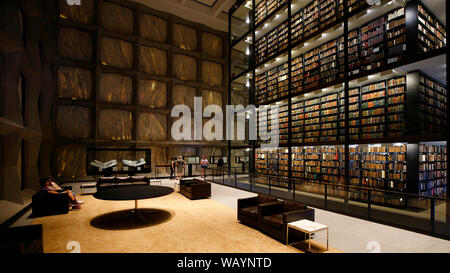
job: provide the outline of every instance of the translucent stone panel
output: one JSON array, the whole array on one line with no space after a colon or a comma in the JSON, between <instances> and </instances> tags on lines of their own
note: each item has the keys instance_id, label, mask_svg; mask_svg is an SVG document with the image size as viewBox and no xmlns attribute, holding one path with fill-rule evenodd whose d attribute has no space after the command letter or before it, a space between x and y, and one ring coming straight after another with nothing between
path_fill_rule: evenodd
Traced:
<instances>
[{"instance_id":1,"label":"translucent stone panel","mask_svg":"<svg viewBox=\"0 0 450 273\"><path fill-rule=\"evenodd\" d=\"M70 178L81 177L86 176L86 147L78 145L65 145L63 146L59 146L55 148L56 162L57 176L64 178Z\"/></svg>"},{"instance_id":2,"label":"translucent stone panel","mask_svg":"<svg viewBox=\"0 0 450 273\"><path fill-rule=\"evenodd\" d=\"M138 140L145 141L157 141L166 140L167 122L165 115L150 113L140 113L138 120L138 132L137 134Z\"/></svg>"},{"instance_id":3,"label":"translucent stone panel","mask_svg":"<svg viewBox=\"0 0 450 273\"><path fill-rule=\"evenodd\" d=\"M167 87L166 83L153 80L140 80L139 87L139 98L140 104L154 108L165 108L167 105Z\"/></svg>"},{"instance_id":4,"label":"translucent stone panel","mask_svg":"<svg viewBox=\"0 0 450 273\"><path fill-rule=\"evenodd\" d=\"M103 73L100 77L100 100L105 102L116 103L128 104L132 103L133 93L133 81L131 77L108 73Z\"/></svg>"},{"instance_id":5,"label":"translucent stone panel","mask_svg":"<svg viewBox=\"0 0 450 273\"><path fill-rule=\"evenodd\" d=\"M162 43L165 43L167 40L167 22L165 19L152 15L142 13L139 18L139 26L140 36L144 38Z\"/></svg>"},{"instance_id":6,"label":"translucent stone panel","mask_svg":"<svg viewBox=\"0 0 450 273\"><path fill-rule=\"evenodd\" d=\"M92 113L91 109L84 107L65 105L60 105L57 107L56 122L56 128L59 136L72 139L77 138L88 138L92 136Z\"/></svg>"},{"instance_id":7,"label":"translucent stone panel","mask_svg":"<svg viewBox=\"0 0 450 273\"><path fill-rule=\"evenodd\" d=\"M58 47L60 56L62 57L84 61L91 61L93 52L93 43L92 34L90 33L70 28L61 27L60 30L58 39Z\"/></svg>"},{"instance_id":8,"label":"translucent stone panel","mask_svg":"<svg viewBox=\"0 0 450 273\"><path fill-rule=\"evenodd\" d=\"M91 0L80 0L82 5L71 5L73 6L68 5L67 0L59 0L60 14L60 18L67 19L71 21L76 22L87 24L93 24L94 22L95 6L95 2Z\"/></svg>"},{"instance_id":9,"label":"translucent stone panel","mask_svg":"<svg viewBox=\"0 0 450 273\"><path fill-rule=\"evenodd\" d=\"M133 12L131 9L121 5L108 2L101 2L101 9L102 11L100 17L100 24L107 29L119 32L128 34L132 34L133 32L134 17Z\"/></svg>"},{"instance_id":10,"label":"translucent stone panel","mask_svg":"<svg viewBox=\"0 0 450 273\"><path fill-rule=\"evenodd\" d=\"M222 70L222 65L213 62L203 61L202 66L202 76L203 82L211 86L221 86L222 84L223 71Z\"/></svg>"},{"instance_id":11,"label":"translucent stone panel","mask_svg":"<svg viewBox=\"0 0 450 273\"><path fill-rule=\"evenodd\" d=\"M151 146L140 146L137 148L142 149L150 149L151 151L151 162L152 170L153 170L155 165L158 164L162 164L169 163L169 160L167 156L167 152L165 147ZM144 152L138 152L139 157L144 157ZM157 171L159 172L158 173L165 171L162 169Z\"/></svg>"},{"instance_id":12,"label":"translucent stone panel","mask_svg":"<svg viewBox=\"0 0 450 273\"><path fill-rule=\"evenodd\" d=\"M132 136L133 120L131 112L119 110L109 109L105 109L100 111L99 118L98 129L100 137L103 138L117 140L131 140Z\"/></svg>"},{"instance_id":13,"label":"translucent stone panel","mask_svg":"<svg viewBox=\"0 0 450 273\"><path fill-rule=\"evenodd\" d=\"M197 155L196 150L194 147L178 146L171 146L169 149L169 158L181 156L195 156Z\"/></svg>"},{"instance_id":14,"label":"translucent stone panel","mask_svg":"<svg viewBox=\"0 0 450 273\"><path fill-rule=\"evenodd\" d=\"M175 54L173 62L175 77L182 80L195 81L196 81L197 77L197 63L195 58L184 55Z\"/></svg>"},{"instance_id":15,"label":"translucent stone panel","mask_svg":"<svg viewBox=\"0 0 450 273\"><path fill-rule=\"evenodd\" d=\"M133 47L132 43L123 40L105 37L101 37L101 50L100 48L101 63L104 65L108 65L113 66L118 68L122 68L131 69L133 66Z\"/></svg>"},{"instance_id":16,"label":"translucent stone panel","mask_svg":"<svg viewBox=\"0 0 450 273\"><path fill-rule=\"evenodd\" d=\"M91 99L92 89L92 72L88 70L81 69L72 67L59 66L58 75L58 98L64 98L86 100Z\"/></svg>"},{"instance_id":17,"label":"translucent stone panel","mask_svg":"<svg viewBox=\"0 0 450 273\"><path fill-rule=\"evenodd\" d=\"M194 98L196 95L196 90L195 88L183 85L175 85L173 86L172 95L172 104L173 106L178 105L187 105L193 112L194 106Z\"/></svg>"},{"instance_id":18,"label":"translucent stone panel","mask_svg":"<svg viewBox=\"0 0 450 273\"><path fill-rule=\"evenodd\" d=\"M154 75L160 75L162 76L167 74L167 52L153 47L141 46L140 53L140 71L148 73Z\"/></svg>"},{"instance_id":19,"label":"translucent stone panel","mask_svg":"<svg viewBox=\"0 0 450 273\"><path fill-rule=\"evenodd\" d=\"M175 23L173 27L174 43L174 45L183 49L194 51L197 49L197 33L195 29L188 27L184 25Z\"/></svg>"},{"instance_id":20,"label":"translucent stone panel","mask_svg":"<svg viewBox=\"0 0 450 273\"><path fill-rule=\"evenodd\" d=\"M202 47L203 53L207 54L214 57L221 58L223 57L223 43L222 38L216 35L210 33L204 32L202 38Z\"/></svg>"},{"instance_id":21,"label":"translucent stone panel","mask_svg":"<svg viewBox=\"0 0 450 273\"><path fill-rule=\"evenodd\" d=\"M203 90L202 93L202 98L203 108L204 108L209 105L217 105L222 106L223 104L222 93L217 91L209 90Z\"/></svg>"}]
</instances>

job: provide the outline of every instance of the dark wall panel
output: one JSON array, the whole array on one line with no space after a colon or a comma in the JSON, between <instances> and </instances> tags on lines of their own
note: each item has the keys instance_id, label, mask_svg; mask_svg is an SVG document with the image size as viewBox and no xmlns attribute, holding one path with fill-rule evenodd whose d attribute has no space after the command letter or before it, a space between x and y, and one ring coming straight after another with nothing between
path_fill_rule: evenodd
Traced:
<instances>
[{"instance_id":1,"label":"dark wall panel","mask_svg":"<svg viewBox=\"0 0 450 273\"><path fill-rule=\"evenodd\" d=\"M149 74L156 75L167 75L167 52L153 47L141 46L140 53L140 70Z\"/></svg>"},{"instance_id":2,"label":"dark wall panel","mask_svg":"<svg viewBox=\"0 0 450 273\"><path fill-rule=\"evenodd\" d=\"M188 56L184 55L176 54L173 61L174 70L175 77L178 79L190 81L196 81L197 77L197 63L195 58Z\"/></svg>"},{"instance_id":3,"label":"dark wall panel","mask_svg":"<svg viewBox=\"0 0 450 273\"><path fill-rule=\"evenodd\" d=\"M139 99L140 105L148 106L154 108L167 108L167 83L153 80L147 80L141 79L139 86Z\"/></svg>"},{"instance_id":4,"label":"dark wall panel","mask_svg":"<svg viewBox=\"0 0 450 273\"><path fill-rule=\"evenodd\" d=\"M58 70L58 98L73 98L83 100L87 100L92 98L92 72L89 70L72 67L60 66Z\"/></svg>"},{"instance_id":5,"label":"dark wall panel","mask_svg":"<svg viewBox=\"0 0 450 273\"><path fill-rule=\"evenodd\" d=\"M162 43L165 43L167 40L168 27L167 20L157 16L144 13L141 13L139 20L139 33L141 37L154 41Z\"/></svg>"},{"instance_id":6,"label":"dark wall panel","mask_svg":"<svg viewBox=\"0 0 450 273\"><path fill-rule=\"evenodd\" d=\"M93 118L92 111L90 108L67 105L60 105L57 107L56 122L56 128L59 136L66 138L72 139L83 138L88 138L92 136L92 122Z\"/></svg>"},{"instance_id":7,"label":"dark wall panel","mask_svg":"<svg viewBox=\"0 0 450 273\"><path fill-rule=\"evenodd\" d=\"M218 36L210 33L204 32L202 38L202 47L203 53L218 58L222 58L223 56L223 49L224 47L222 39Z\"/></svg>"},{"instance_id":8,"label":"dark wall panel","mask_svg":"<svg viewBox=\"0 0 450 273\"><path fill-rule=\"evenodd\" d=\"M114 103L131 104L133 99L133 79L128 76L123 76L119 74L106 73L102 73L100 77L100 88L99 93L100 101Z\"/></svg>"},{"instance_id":9,"label":"dark wall panel","mask_svg":"<svg viewBox=\"0 0 450 273\"><path fill-rule=\"evenodd\" d=\"M149 113L140 113L138 120L138 131L137 136L138 140L145 141L162 141L166 140L167 124L166 116L165 115Z\"/></svg>"},{"instance_id":10,"label":"dark wall panel","mask_svg":"<svg viewBox=\"0 0 450 273\"><path fill-rule=\"evenodd\" d=\"M134 27L134 19L133 10L121 5L108 2L102 2L101 5L100 23L105 28L114 31L127 34L132 34Z\"/></svg>"},{"instance_id":11,"label":"dark wall panel","mask_svg":"<svg viewBox=\"0 0 450 273\"><path fill-rule=\"evenodd\" d=\"M92 61L93 53L93 37L91 33L77 30L72 28L61 27L58 38L58 48L60 56L66 58L84 61Z\"/></svg>"},{"instance_id":12,"label":"dark wall panel","mask_svg":"<svg viewBox=\"0 0 450 273\"><path fill-rule=\"evenodd\" d=\"M100 137L105 139L120 140L129 140L132 138L133 122L133 118L131 112L121 110L109 109L100 110L98 126L99 134Z\"/></svg>"},{"instance_id":13,"label":"dark wall panel","mask_svg":"<svg viewBox=\"0 0 450 273\"><path fill-rule=\"evenodd\" d=\"M82 5L73 5L71 6L67 4L67 0L59 0L60 13L60 17L64 19L68 19L72 21L87 24L94 24L95 8L95 1L91 0L80 0Z\"/></svg>"},{"instance_id":14,"label":"dark wall panel","mask_svg":"<svg viewBox=\"0 0 450 273\"><path fill-rule=\"evenodd\" d=\"M130 69L133 67L133 47L132 43L123 40L106 37L102 37L101 42L101 51L100 49L101 62L103 65L107 65L119 68Z\"/></svg>"}]
</instances>

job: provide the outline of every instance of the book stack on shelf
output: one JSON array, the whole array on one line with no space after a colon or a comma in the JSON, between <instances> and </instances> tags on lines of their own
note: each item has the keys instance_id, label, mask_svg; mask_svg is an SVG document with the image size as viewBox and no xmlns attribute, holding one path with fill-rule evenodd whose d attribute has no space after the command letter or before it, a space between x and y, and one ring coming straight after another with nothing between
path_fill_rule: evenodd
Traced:
<instances>
[{"instance_id":1,"label":"book stack on shelf","mask_svg":"<svg viewBox=\"0 0 450 273\"><path fill-rule=\"evenodd\" d=\"M267 139L269 136L269 131L268 129L269 127L268 112L270 108L269 108L265 106L260 106L258 109L258 126L259 142L263 143L266 142L261 139ZM261 130L260 128L264 128L266 130Z\"/></svg>"},{"instance_id":2,"label":"book stack on shelf","mask_svg":"<svg viewBox=\"0 0 450 273\"><path fill-rule=\"evenodd\" d=\"M419 53L426 53L438 49L442 48L446 46L446 33L445 26L439 22L433 14L423 5L420 2L418 5L418 21L419 49Z\"/></svg>"},{"instance_id":3,"label":"book stack on shelf","mask_svg":"<svg viewBox=\"0 0 450 273\"><path fill-rule=\"evenodd\" d=\"M310 192L323 193L323 188L320 183L344 184L344 178L342 175L341 171L343 164L342 159L341 159L343 150L342 146L314 146L308 147L292 147L292 158L291 169L293 178L296 178L296 190L307 190ZM328 194L334 196L343 193L337 190L334 190L330 187ZM309 182L316 182L314 183L307 183Z\"/></svg>"},{"instance_id":4,"label":"book stack on shelf","mask_svg":"<svg viewBox=\"0 0 450 273\"><path fill-rule=\"evenodd\" d=\"M268 175L268 164L267 155L266 151L265 151L261 149L257 149L256 152L256 156L255 163L256 173L264 176Z\"/></svg>"},{"instance_id":5,"label":"book stack on shelf","mask_svg":"<svg viewBox=\"0 0 450 273\"><path fill-rule=\"evenodd\" d=\"M363 72L372 70L380 67L383 65L385 53L385 25L386 21L384 15L368 23L360 28L360 38L361 46L360 50L361 62L361 69Z\"/></svg>"},{"instance_id":6,"label":"book stack on shelf","mask_svg":"<svg viewBox=\"0 0 450 273\"><path fill-rule=\"evenodd\" d=\"M291 94L297 94L302 92L303 90L303 79L304 75L303 68L303 57L301 54L301 56L294 58L291 63Z\"/></svg>"},{"instance_id":7,"label":"book stack on shelf","mask_svg":"<svg viewBox=\"0 0 450 273\"><path fill-rule=\"evenodd\" d=\"M289 21L285 21L278 26L273 29L255 42L255 52L256 64L259 64L276 55L280 52L287 48L289 39L288 24Z\"/></svg>"},{"instance_id":8,"label":"book stack on shelf","mask_svg":"<svg viewBox=\"0 0 450 273\"><path fill-rule=\"evenodd\" d=\"M318 0L314 0L306 6L303 10L304 19L304 24L303 33L305 37L317 31L318 31L319 13L319 9Z\"/></svg>"},{"instance_id":9,"label":"book stack on shelf","mask_svg":"<svg viewBox=\"0 0 450 273\"><path fill-rule=\"evenodd\" d=\"M320 48L320 84L328 84L332 83L336 81L338 77L338 63L337 65L338 57L338 40L334 40L324 44Z\"/></svg>"},{"instance_id":10,"label":"book stack on shelf","mask_svg":"<svg viewBox=\"0 0 450 273\"><path fill-rule=\"evenodd\" d=\"M319 24L319 28L321 29L333 23L337 20L337 15L336 17L337 9L336 0L320 0L320 9Z\"/></svg>"},{"instance_id":11,"label":"book stack on shelf","mask_svg":"<svg viewBox=\"0 0 450 273\"><path fill-rule=\"evenodd\" d=\"M445 135L446 133L447 122L446 118L447 110L447 93L445 85L442 84L423 73L420 73L419 100L419 114L421 134L436 134Z\"/></svg>"},{"instance_id":12,"label":"book stack on shelf","mask_svg":"<svg viewBox=\"0 0 450 273\"><path fill-rule=\"evenodd\" d=\"M232 50L231 53L231 61L232 59L231 66L231 72L233 76L233 77L245 71L249 68L249 58L244 52L237 50Z\"/></svg>"},{"instance_id":13,"label":"book stack on shelf","mask_svg":"<svg viewBox=\"0 0 450 273\"><path fill-rule=\"evenodd\" d=\"M270 16L281 6L285 5L287 2L287 0L259 0L261 1L256 1L255 16L255 23L258 24L264 20L266 18Z\"/></svg>"},{"instance_id":14,"label":"book stack on shelf","mask_svg":"<svg viewBox=\"0 0 450 273\"><path fill-rule=\"evenodd\" d=\"M388 91L387 95L388 103L387 114L388 130L387 137L401 137L406 135L406 103L407 99L406 88L406 77L402 76L400 77L394 78L387 80L387 85Z\"/></svg>"},{"instance_id":15,"label":"book stack on shelf","mask_svg":"<svg viewBox=\"0 0 450 273\"><path fill-rule=\"evenodd\" d=\"M304 102L302 99L301 101L297 101L293 102L291 112L291 134L292 142L299 143L303 141L304 135L304 124L305 120L304 109Z\"/></svg>"},{"instance_id":16,"label":"book stack on shelf","mask_svg":"<svg viewBox=\"0 0 450 273\"><path fill-rule=\"evenodd\" d=\"M338 97L338 93L334 93L329 95L321 97L321 105L320 120L321 126L320 141L338 141L338 123L339 111L338 102L339 104Z\"/></svg>"},{"instance_id":17,"label":"book stack on shelf","mask_svg":"<svg viewBox=\"0 0 450 273\"><path fill-rule=\"evenodd\" d=\"M255 100L256 104L262 104L266 102L267 100L267 78L265 72L264 74L258 75L255 78Z\"/></svg>"},{"instance_id":18,"label":"book stack on shelf","mask_svg":"<svg viewBox=\"0 0 450 273\"><path fill-rule=\"evenodd\" d=\"M266 75L267 75L267 91L266 89L267 95L267 101L269 101L274 100L278 98L278 93L277 89L278 83L278 68L276 67L274 68L269 70Z\"/></svg>"},{"instance_id":19,"label":"book stack on shelf","mask_svg":"<svg viewBox=\"0 0 450 273\"><path fill-rule=\"evenodd\" d=\"M349 105L348 109L349 131L349 140L358 140L360 132L360 89L358 86L357 88L353 88L349 90ZM340 125L339 124L340 132L340 140L343 141L345 140L345 92L341 90L340 95Z\"/></svg>"},{"instance_id":20,"label":"book stack on shelf","mask_svg":"<svg viewBox=\"0 0 450 273\"><path fill-rule=\"evenodd\" d=\"M360 45L360 41L359 34L358 30L353 30L349 32L348 39L348 61L349 65L348 67L350 76L360 74L360 69L361 63L359 49ZM339 51L339 78L342 80L344 77L345 69L344 64L345 66L344 56L345 52L344 51L344 38L342 35L339 39L339 45L338 43Z\"/></svg>"},{"instance_id":21,"label":"book stack on shelf","mask_svg":"<svg viewBox=\"0 0 450 273\"><path fill-rule=\"evenodd\" d=\"M386 28L387 32L387 46L388 50L387 55L388 58L387 63L390 64L401 61L405 58L406 48L406 24L405 9L401 8L387 14L387 20Z\"/></svg>"},{"instance_id":22,"label":"book stack on shelf","mask_svg":"<svg viewBox=\"0 0 450 273\"><path fill-rule=\"evenodd\" d=\"M303 9L300 9L298 12L293 15L292 14L291 23L291 43L293 43L293 44L303 39L303 26L304 28L303 21Z\"/></svg>"},{"instance_id":23,"label":"book stack on shelf","mask_svg":"<svg viewBox=\"0 0 450 273\"><path fill-rule=\"evenodd\" d=\"M315 48L304 54L304 89L310 89L315 88L319 86L320 66L320 48Z\"/></svg>"},{"instance_id":24,"label":"book stack on shelf","mask_svg":"<svg viewBox=\"0 0 450 273\"><path fill-rule=\"evenodd\" d=\"M288 63L281 64L283 65L278 66L278 72L277 93L279 98L281 98L288 95L289 93L289 81L288 77L289 71L289 67Z\"/></svg>"},{"instance_id":25,"label":"book stack on shelf","mask_svg":"<svg viewBox=\"0 0 450 273\"><path fill-rule=\"evenodd\" d=\"M367 5L367 3L366 1L356 0L347 0L348 13L351 13L360 8ZM343 17L344 15L344 0L339 0L339 4L338 11L339 17Z\"/></svg>"},{"instance_id":26,"label":"book stack on shelf","mask_svg":"<svg viewBox=\"0 0 450 273\"><path fill-rule=\"evenodd\" d=\"M361 139L383 138L386 130L386 81L380 82L364 86L361 89L362 102L361 105Z\"/></svg>"},{"instance_id":27,"label":"book stack on shelf","mask_svg":"<svg viewBox=\"0 0 450 273\"><path fill-rule=\"evenodd\" d=\"M255 95L256 104L262 104L288 95L289 90L288 88L289 84L288 73L289 68L287 62L277 67L272 68L266 72L256 76L255 79Z\"/></svg>"},{"instance_id":28,"label":"book stack on shelf","mask_svg":"<svg viewBox=\"0 0 450 273\"><path fill-rule=\"evenodd\" d=\"M320 135L320 97L309 99L305 100L304 105L304 135L303 142L315 142L319 139Z\"/></svg>"},{"instance_id":29,"label":"book stack on shelf","mask_svg":"<svg viewBox=\"0 0 450 273\"><path fill-rule=\"evenodd\" d=\"M274 132L272 131L276 129L272 127L272 120L276 120L277 117L278 119L279 139L279 143L282 144L286 144L288 143L289 125L289 119L288 115L289 113L288 108L288 104L287 102L283 104L279 104L278 112L277 112L273 109L269 109L269 118L268 122L269 126L268 128L269 132Z\"/></svg>"},{"instance_id":30,"label":"book stack on shelf","mask_svg":"<svg viewBox=\"0 0 450 273\"><path fill-rule=\"evenodd\" d=\"M264 61L267 57L267 50L268 44L267 46L268 40L265 36L264 36L255 42L255 61L257 64L260 63L264 62Z\"/></svg>"},{"instance_id":31,"label":"book stack on shelf","mask_svg":"<svg viewBox=\"0 0 450 273\"><path fill-rule=\"evenodd\" d=\"M447 147L443 145L421 144L419 146L419 192L421 195L432 196L441 196L445 195L447 187Z\"/></svg>"},{"instance_id":32,"label":"book stack on shelf","mask_svg":"<svg viewBox=\"0 0 450 273\"><path fill-rule=\"evenodd\" d=\"M359 170L351 172L351 185L359 186L383 190L405 192L407 180L407 144L400 144L371 145L351 146L350 157L351 170ZM386 204L393 206L404 206L406 201L405 199L395 195L387 194L381 191L372 191L372 203ZM351 194L351 199L358 200L367 201L367 193L355 192Z\"/></svg>"}]
</instances>

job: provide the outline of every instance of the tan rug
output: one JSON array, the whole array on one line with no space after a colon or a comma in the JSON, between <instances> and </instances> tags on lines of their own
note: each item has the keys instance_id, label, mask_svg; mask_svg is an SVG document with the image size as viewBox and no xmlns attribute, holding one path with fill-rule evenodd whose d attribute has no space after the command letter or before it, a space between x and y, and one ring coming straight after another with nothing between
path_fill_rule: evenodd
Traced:
<instances>
[{"instance_id":1,"label":"tan rug","mask_svg":"<svg viewBox=\"0 0 450 273\"><path fill-rule=\"evenodd\" d=\"M299 253L299 250L285 245L263 234L256 230L239 223L236 218L236 211L210 199L196 200L190 200L176 192L167 196L139 201L139 207L152 209L156 211L155 220L145 227L135 228L131 226L122 226L111 219L118 216L118 211L134 209L134 201L106 201L98 200L91 196L82 196L78 199L86 202L79 211L71 211L67 214L63 215L43 217L34 219L32 224L43 224L44 252L49 253L67 253L79 245L81 253L209 253ZM329 252L339 252L331 248Z\"/></svg>"}]
</instances>

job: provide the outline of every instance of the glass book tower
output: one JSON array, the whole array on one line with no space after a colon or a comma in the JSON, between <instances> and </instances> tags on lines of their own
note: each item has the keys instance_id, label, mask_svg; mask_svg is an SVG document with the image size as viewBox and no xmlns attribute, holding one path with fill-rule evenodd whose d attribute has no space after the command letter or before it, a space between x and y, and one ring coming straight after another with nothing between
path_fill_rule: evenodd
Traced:
<instances>
[{"instance_id":1,"label":"glass book tower","mask_svg":"<svg viewBox=\"0 0 450 273\"><path fill-rule=\"evenodd\" d=\"M370 6L367 1L343 0L239 0L229 13L230 52L229 73L230 77L229 104L279 105L280 148L268 150L260 148L261 141L230 141L230 156L245 151L249 157L249 189L350 214L386 221L385 210L430 210L432 203L447 198L447 109L446 22L445 1L381 1L380 5ZM260 108L257 125L270 127L271 111ZM444 210L442 218L449 217Z\"/></svg>"}]
</instances>

